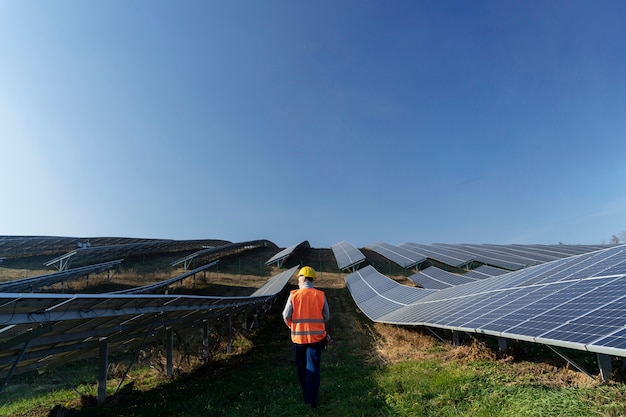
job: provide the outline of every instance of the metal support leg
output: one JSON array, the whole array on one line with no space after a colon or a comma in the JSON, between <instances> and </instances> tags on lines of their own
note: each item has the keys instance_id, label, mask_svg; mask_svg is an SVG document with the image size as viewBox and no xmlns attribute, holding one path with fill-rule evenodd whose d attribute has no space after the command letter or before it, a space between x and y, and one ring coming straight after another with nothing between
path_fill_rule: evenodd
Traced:
<instances>
[{"instance_id":1,"label":"metal support leg","mask_svg":"<svg viewBox=\"0 0 626 417\"><path fill-rule=\"evenodd\" d=\"M229 315L227 318L227 330L228 336L227 349L227 353L231 354L232 350L232 316Z\"/></svg>"},{"instance_id":2,"label":"metal support leg","mask_svg":"<svg viewBox=\"0 0 626 417\"><path fill-rule=\"evenodd\" d=\"M452 331L453 345L456 346L461 346L461 333L457 331Z\"/></svg>"},{"instance_id":3,"label":"metal support leg","mask_svg":"<svg viewBox=\"0 0 626 417\"><path fill-rule=\"evenodd\" d=\"M11 377L14 371L21 360L27 348L30 341L31 340L27 340L24 344L24 345L19 354L15 359L15 361L0 388L0 392L4 389Z\"/></svg>"},{"instance_id":4,"label":"metal support leg","mask_svg":"<svg viewBox=\"0 0 626 417\"><path fill-rule=\"evenodd\" d=\"M257 330L259 326L259 314L258 310L259 309L255 310L254 319L254 325Z\"/></svg>"},{"instance_id":5,"label":"metal support leg","mask_svg":"<svg viewBox=\"0 0 626 417\"><path fill-rule=\"evenodd\" d=\"M502 352L506 352L507 348L507 340L506 338L498 337L498 343L499 351Z\"/></svg>"},{"instance_id":6,"label":"metal support leg","mask_svg":"<svg viewBox=\"0 0 626 417\"><path fill-rule=\"evenodd\" d=\"M108 342L101 342L99 349L99 364L98 377L97 400L97 404L100 405L105 402L108 370Z\"/></svg>"},{"instance_id":7,"label":"metal support leg","mask_svg":"<svg viewBox=\"0 0 626 417\"><path fill-rule=\"evenodd\" d=\"M609 355L603 354L597 354L597 358L600 371L600 375L603 382L610 381L613 377L611 358Z\"/></svg>"},{"instance_id":8,"label":"metal support leg","mask_svg":"<svg viewBox=\"0 0 626 417\"><path fill-rule=\"evenodd\" d=\"M173 374L173 360L174 338L174 333L173 329L170 329L167 334L167 344L166 367L166 376L170 378Z\"/></svg>"},{"instance_id":9,"label":"metal support leg","mask_svg":"<svg viewBox=\"0 0 626 417\"><path fill-rule=\"evenodd\" d=\"M208 359L209 355L209 333L208 322L205 322L203 326L203 360L204 360Z\"/></svg>"}]
</instances>

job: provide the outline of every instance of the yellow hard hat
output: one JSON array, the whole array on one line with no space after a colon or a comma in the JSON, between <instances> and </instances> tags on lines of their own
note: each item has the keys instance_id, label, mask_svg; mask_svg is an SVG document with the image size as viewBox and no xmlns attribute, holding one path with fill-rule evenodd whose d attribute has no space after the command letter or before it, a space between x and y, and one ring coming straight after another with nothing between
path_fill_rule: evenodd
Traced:
<instances>
[{"instance_id":1,"label":"yellow hard hat","mask_svg":"<svg viewBox=\"0 0 626 417\"><path fill-rule=\"evenodd\" d=\"M316 279L316 273L314 269L309 266L305 266L300 269L298 276L303 276L312 279Z\"/></svg>"}]
</instances>

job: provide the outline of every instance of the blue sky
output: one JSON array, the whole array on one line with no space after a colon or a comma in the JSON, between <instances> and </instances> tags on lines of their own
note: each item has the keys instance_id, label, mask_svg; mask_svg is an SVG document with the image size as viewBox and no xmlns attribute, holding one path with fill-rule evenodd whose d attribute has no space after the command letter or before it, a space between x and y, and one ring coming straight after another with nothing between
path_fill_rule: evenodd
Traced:
<instances>
[{"instance_id":1,"label":"blue sky","mask_svg":"<svg viewBox=\"0 0 626 417\"><path fill-rule=\"evenodd\" d=\"M283 248L307 239L313 247L328 247L344 239L360 248L371 243L603 243L626 229L626 47L626 3L619 1L179 1L7 1L0 2L0 235L114 236L181 239L270 240Z\"/></svg>"}]
</instances>

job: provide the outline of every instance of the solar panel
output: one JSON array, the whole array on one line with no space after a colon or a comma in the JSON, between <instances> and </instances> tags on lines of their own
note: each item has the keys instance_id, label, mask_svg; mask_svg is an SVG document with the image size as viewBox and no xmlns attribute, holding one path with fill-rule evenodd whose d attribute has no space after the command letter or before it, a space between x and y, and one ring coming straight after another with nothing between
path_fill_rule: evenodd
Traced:
<instances>
[{"instance_id":1,"label":"solar panel","mask_svg":"<svg viewBox=\"0 0 626 417\"><path fill-rule=\"evenodd\" d=\"M251 296L256 296L271 295L278 294L288 283L291 277L295 274L298 269L298 265L288 270L282 272L275 276L269 280L262 286L254 292Z\"/></svg>"},{"instance_id":2,"label":"solar panel","mask_svg":"<svg viewBox=\"0 0 626 417\"><path fill-rule=\"evenodd\" d=\"M353 298L362 310L364 314L374 320L373 317L379 317L393 310L414 302L432 293L434 291L413 287L408 287L388 278L377 271L370 265L369 265L345 277L346 284Z\"/></svg>"},{"instance_id":3,"label":"solar panel","mask_svg":"<svg viewBox=\"0 0 626 417\"><path fill-rule=\"evenodd\" d=\"M267 261L264 263L267 265L271 265L272 263L276 263L278 268L281 268L283 263L297 250L301 248L310 248L310 244L307 240L299 243L292 245L282 250L273 256Z\"/></svg>"},{"instance_id":4,"label":"solar panel","mask_svg":"<svg viewBox=\"0 0 626 417\"><path fill-rule=\"evenodd\" d=\"M510 272L510 271L504 269L493 267L486 265L482 265L465 273L464 276L473 278L477 279L481 279L494 276L498 276Z\"/></svg>"},{"instance_id":5,"label":"solar panel","mask_svg":"<svg viewBox=\"0 0 626 417\"><path fill-rule=\"evenodd\" d=\"M444 281L433 278L421 272L416 273L408 277L411 281L413 281L419 286L426 289L432 289L437 290L445 288L451 287L452 285Z\"/></svg>"},{"instance_id":6,"label":"solar panel","mask_svg":"<svg viewBox=\"0 0 626 417\"><path fill-rule=\"evenodd\" d=\"M360 308L369 318L373 320L403 306L413 303L433 292L432 290L427 290L414 287L405 286L382 275L371 266L367 266L345 277L345 281L353 298Z\"/></svg>"},{"instance_id":7,"label":"solar panel","mask_svg":"<svg viewBox=\"0 0 626 417\"><path fill-rule=\"evenodd\" d=\"M440 289L463 284L474 281L475 279L462 275L451 273L435 267L429 267L421 271L408 277L412 281L424 288L435 289Z\"/></svg>"},{"instance_id":8,"label":"solar panel","mask_svg":"<svg viewBox=\"0 0 626 417\"><path fill-rule=\"evenodd\" d=\"M334 255L337 262L338 267L340 270L349 269L356 269L360 263L362 263L366 259L362 252L361 252L346 241L343 241L331 246L331 249Z\"/></svg>"}]
</instances>

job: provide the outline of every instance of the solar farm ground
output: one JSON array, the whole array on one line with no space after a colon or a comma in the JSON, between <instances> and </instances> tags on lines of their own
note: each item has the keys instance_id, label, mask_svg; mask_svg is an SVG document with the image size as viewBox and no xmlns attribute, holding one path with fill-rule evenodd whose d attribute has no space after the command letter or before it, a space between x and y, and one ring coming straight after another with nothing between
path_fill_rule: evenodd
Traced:
<instances>
[{"instance_id":1,"label":"solar farm ground","mask_svg":"<svg viewBox=\"0 0 626 417\"><path fill-rule=\"evenodd\" d=\"M247 334L237 333L232 354L226 355L224 338L218 338L210 361L205 364L180 354L176 359L177 371L174 379L165 378L163 371L163 357L157 347L140 357L121 389L101 406L95 407L94 362L88 361L70 364L52 374L16 376L0 395L0 416L148 416L163 415L252 416L309 415L343 416L484 415L598 415L611 416L626 415L626 391L621 383L602 384L569 367L564 360L541 346L514 343L506 354L497 352L494 340L468 337L463 346L455 347L445 341L450 336L440 332L437 336L427 330L371 323L356 307L343 281L344 273L338 272L330 249L309 249L285 265L310 264L321 273L316 285L327 293L331 310L329 331L333 338L331 349L324 353L320 408L313 412L300 403L288 332L280 316L285 297L281 298L263 319L260 328ZM218 267L197 278L195 284L188 278L175 292L218 295L248 295L278 271L263 264L278 250L264 248L223 258ZM181 273L169 267L172 260L161 255L130 258L110 276L91 277L88 285L80 280L65 290L101 292L148 284ZM33 258L5 261L0 267L2 279L44 274L41 259ZM400 282L411 285L402 269L391 265L383 258L364 250L370 264ZM129 358L120 358L119 362L112 361L109 386L114 387L123 379ZM593 357L585 358L572 351L591 372L596 368Z\"/></svg>"}]
</instances>

